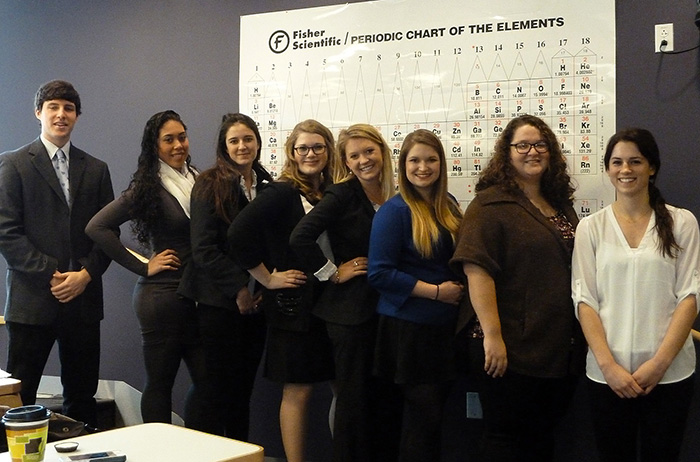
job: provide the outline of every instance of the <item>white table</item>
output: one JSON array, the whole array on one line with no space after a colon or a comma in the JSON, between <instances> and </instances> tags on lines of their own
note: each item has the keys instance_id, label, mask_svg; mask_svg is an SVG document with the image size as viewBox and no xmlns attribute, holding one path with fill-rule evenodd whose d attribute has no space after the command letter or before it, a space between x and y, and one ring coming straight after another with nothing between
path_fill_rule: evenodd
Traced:
<instances>
[{"instance_id":1,"label":"white table","mask_svg":"<svg viewBox=\"0 0 700 462\"><path fill-rule=\"evenodd\" d=\"M262 447L252 444L209 434L173 425L160 423L149 423L111 430L66 440L79 442L78 450L71 453L59 454L54 448L54 443L48 443L44 462L57 462L60 456L114 450L126 454L128 462L260 462L264 461L264 451ZM0 454L0 462L11 462L10 456L8 452Z\"/></svg>"},{"instance_id":2,"label":"white table","mask_svg":"<svg viewBox=\"0 0 700 462\"><path fill-rule=\"evenodd\" d=\"M20 398L21 383L19 380L12 378L0 378L0 405L4 405L10 407L18 407L22 405L21 396Z\"/></svg>"}]
</instances>

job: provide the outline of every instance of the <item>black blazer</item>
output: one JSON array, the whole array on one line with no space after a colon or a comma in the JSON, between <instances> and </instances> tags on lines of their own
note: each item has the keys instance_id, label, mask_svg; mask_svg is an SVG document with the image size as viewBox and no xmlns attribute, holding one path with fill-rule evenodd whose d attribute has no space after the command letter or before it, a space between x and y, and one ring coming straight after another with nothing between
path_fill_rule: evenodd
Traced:
<instances>
[{"instance_id":1,"label":"black blazer","mask_svg":"<svg viewBox=\"0 0 700 462\"><path fill-rule=\"evenodd\" d=\"M336 266L355 258L368 255L370 232L375 210L363 190L359 180L355 178L348 181L330 186L319 203L296 226L290 238L290 244L305 272L314 273L323 267L327 261L316 241L323 232L327 230ZM328 283L313 310L314 314L327 321L347 325L356 325L366 321L375 315L378 293L368 284L366 276L357 276L342 284Z\"/></svg>"},{"instance_id":2,"label":"black blazer","mask_svg":"<svg viewBox=\"0 0 700 462\"><path fill-rule=\"evenodd\" d=\"M114 198L110 174L106 164L72 145L70 149L69 169L72 209L68 206L47 151L40 138L35 141L17 150L0 154L0 251L7 262L7 295L4 318L9 321L38 325L48 325L56 319L63 305L51 294L49 283L55 270L63 272L85 267L92 279L82 294L68 304L71 310L78 310L80 318L90 323L103 318L102 275L110 263L109 259L83 231L92 216Z\"/></svg>"},{"instance_id":3,"label":"black blazer","mask_svg":"<svg viewBox=\"0 0 700 462\"><path fill-rule=\"evenodd\" d=\"M227 235L230 225L215 214L215 206L213 202L203 199L200 193L206 179L199 176L192 191L190 213L191 239L193 263L185 272L178 293L201 303L237 311L236 297L239 290L248 284L250 277L247 271L240 266L232 255L238 250L236 245L228 246ZM233 220L248 202L239 184L232 184L238 191L238 202L230 211ZM264 184L268 182L267 177L258 173L256 188L259 195L262 191Z\"/></svg>"},{"instance_id":4,"label":"black blazer","mask_svg":"<svg viewBox=\"0 0 700 462\"><path fill-rule=\"evenodd\" d=\"M228 245L236 251L232 253L241 267L247 269L254 268L262 262L271 273L275 269L282 271L293 269L301 269L301 265L295 259L289 247L289 237L297 223L305 214L301 199L300 191L287 182L274 182L269 185L248 205L243 209L233 221L228 231ZM307 282L300 289L263 290L263 307L269 326L287 330L302 331L308 329L315 288L314 278L307 275ZM283 298L287 300L298 297L301 301L295 312L283 312L278 303Z\"/></svg>"}]
</instances>

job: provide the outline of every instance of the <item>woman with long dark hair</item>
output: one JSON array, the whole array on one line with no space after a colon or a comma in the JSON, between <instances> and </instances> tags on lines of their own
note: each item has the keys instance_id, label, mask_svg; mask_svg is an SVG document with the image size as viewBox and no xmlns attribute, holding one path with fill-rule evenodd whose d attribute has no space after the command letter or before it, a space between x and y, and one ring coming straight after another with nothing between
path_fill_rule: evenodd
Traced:
<instances>
[{"instance_id":1,"label":"woman with long dark hair","mask_svg":"<svg viewBox=\"0 0 700 462\"><path fill-rule=\"evenodd\" d=\"M694 385L695 351L690 332L698 311L698 300L700 265L700 235L696 218L687 210L667 205L655 183L661 166L658 144L650 132L639 127L620 131L609 140L604 157L605 168L617 194L616 202L580 221L573 258L572 294L578 316L589 346L586 371L595 434L601 461L678 461Z\"/></svg>"},{"instance_id":2,"label":"woman with long dark hair","mask_svg":"<svg viewBox=\"0 0 700 462\"><path fill-rule=\"evenodd\" d=\"M192 428L204 428L205 420L199 398L205 372L204 355L200 340L195 301L178 295L177 291L184 273L191 262L190 231L190 196L197 172L190 164L189 143L185 126L177 112L169 110L154 115L147 121L143 134L137 168L126 191L94 216L87 226L86 232L107 255L122 266L140 276L134 290L133 303L141 329L146 376L146 381L141 402L141 411L144 422L171 422L172 389L180 363L184 359L193 382L185 402L185 424ZM129 250L119 239L119 225L130 221L138 243L152 255L146 259Z\"/></svg>"},{"instance_id":3,"label":"woman with long dark hair","mask_svg":"<svg viewBox=\"0 0 700 462\"><path fill-rule=\"evenodd\" d=\"M245 114L230 113L223 116L217 139L215 165L198 176L192 192L191 209L191 230L193 270L187 272L180 292L197 301L201 335L206 354L207 372L207 395L211 408L209 432L248 442L250 399L265 340L265 320L259 309L261 295L255 287L255 281L235 261L236 251L249 243L237 241L228 243L227 234L229 227L238 214L272 178L259 162L262 143L256 123Z\"/></svg>"}]
</instances>

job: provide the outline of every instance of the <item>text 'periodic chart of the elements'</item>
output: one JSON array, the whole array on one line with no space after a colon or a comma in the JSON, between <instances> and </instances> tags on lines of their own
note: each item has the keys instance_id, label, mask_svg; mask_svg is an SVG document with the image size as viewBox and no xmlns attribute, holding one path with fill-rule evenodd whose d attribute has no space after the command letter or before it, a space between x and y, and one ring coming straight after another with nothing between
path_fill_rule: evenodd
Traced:
<instances>
[{"instance_id":1,"label":"text 'periodic chart of the elements'","mask_svg":"<svg viewBox=\"0 0 700 462\"><path fill-rule=\"evenodd\" d=\"M610 203L615 196L602 166L606 141L615 133L615 21L614 0L590 0L584 3L549 0L500 0L464 2L457 0L385 0L377 1L241 16L240 83L240 111L253 117L259 126L263 142L261 161L276 178L284 163L284 143L295 124L310 117L328 126L336 136L341 129L357 122L375 125L390 145L395 162L405 135L421 127L433 131L442 141L446 152L449 189L464 208L474 196L477 179L489 161L496 140L511 118L524 114L536 115L546 121L557 135L576 186L576 208L580 216L588 215Z\"/></svg>"}]
</instances>

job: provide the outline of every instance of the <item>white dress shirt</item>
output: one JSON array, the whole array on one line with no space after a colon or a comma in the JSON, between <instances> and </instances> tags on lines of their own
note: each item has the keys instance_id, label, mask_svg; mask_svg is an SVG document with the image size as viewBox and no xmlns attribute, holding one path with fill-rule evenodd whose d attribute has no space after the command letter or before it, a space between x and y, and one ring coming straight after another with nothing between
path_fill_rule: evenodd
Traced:
<instances>
[{"instance_id":1,"label":"white dress shirt","mask_svg":"<svg viewBox=\"0 0 700 462\"><path fill-rule=\"evenodd\" d=\"M66 162L69 166L70 158L70 152L71 142L69 141L62 147L57 146L51 142L42 135L40 135L40 139L44 145L47 151L50 160L52 160L56 153L59 149L63 150L66 157Z\"/></svg>"}]
</instances>

